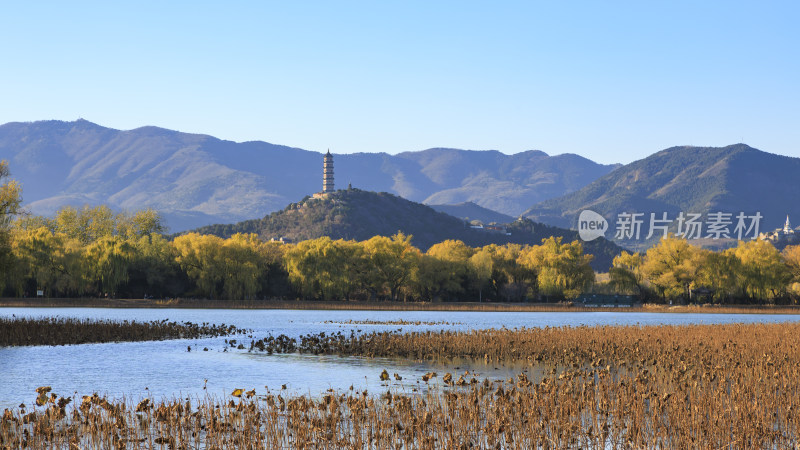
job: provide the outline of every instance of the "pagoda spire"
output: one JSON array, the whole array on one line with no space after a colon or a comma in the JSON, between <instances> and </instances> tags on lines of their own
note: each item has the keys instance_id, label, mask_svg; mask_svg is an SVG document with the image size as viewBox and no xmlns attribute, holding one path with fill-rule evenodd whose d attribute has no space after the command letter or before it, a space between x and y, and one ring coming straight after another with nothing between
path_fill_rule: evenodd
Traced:
<instances>
[{"instance_id":1,"label":"pagoda spire","mask_svg":"<svg viewBox=\"0 0 800 450\"><path fill-rule=\"evenodd\" d=\"M334 192L334 174L333 157L329 149L323 159L323 188L322 192L325 193Z\"/></svg>"}]
</instances>

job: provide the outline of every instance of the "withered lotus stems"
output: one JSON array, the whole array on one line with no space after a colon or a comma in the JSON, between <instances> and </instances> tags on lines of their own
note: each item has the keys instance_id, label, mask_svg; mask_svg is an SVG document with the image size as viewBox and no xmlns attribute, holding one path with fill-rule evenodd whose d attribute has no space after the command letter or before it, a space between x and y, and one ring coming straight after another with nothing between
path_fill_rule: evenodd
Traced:
<instances>
[{"instance_id":1,"label":"withered lotus stems","mask_svg":"<svg viewBox=\"0 0 800 450\"><path fill-rule=\"evenodd\" d=\"M316 397L257 391L248 397L251 387L241 385L241 397L160 400L120 401L93 395L67 401L44 387L32 395L28 407L4 411L0 423L0 448L219 448L372 448L381 449L488 448L519 449L542 448L791 448L800 444L800 334L799 324L787 324L564 328L379 336L354 348L376 353L392 344L393 351L424 355L433 345L443 345L442 355L476 355L509 362L517 357L529 370L507 380L458 381L455 370L439 375L425 374L430 388L421 393L407 392L388 376L389 391L367 394L359 391L327 392ZM45 393L42 406L35 403Z\"/></svg>"}]
</instances>

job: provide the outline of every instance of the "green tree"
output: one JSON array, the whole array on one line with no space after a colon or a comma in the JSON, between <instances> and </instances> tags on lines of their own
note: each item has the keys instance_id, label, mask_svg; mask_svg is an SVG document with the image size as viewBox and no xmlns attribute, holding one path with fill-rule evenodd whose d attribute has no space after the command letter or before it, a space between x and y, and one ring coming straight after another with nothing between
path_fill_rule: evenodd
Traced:
<instances>
[{"instance_id":1,"label":"green tree","mask_svg":"<svg viewBox=\"0 0 800 450\"><path fill-rule=\"evenodd\" d=\"M789 290L792 294L794 298L794 302L796 303L800 297L800 245L786 246L782 253L783 258L791 278L789 282Z\"/></svg>"},{"instance_id":2,"label":"green tree","mask_svg":"<svg viewBox=\"0 0 800 450\"><path fill-rule=\"evenodd\" d=\"M722 302L735 297L743 297L739 280L739 274L741 270L741 266L740 261L736 257L732 249L719 252L699 249L692 259L692 263L697 269L697 278L695 282L697 286L711 289L713 292L713 300L716 302Z\"/></svg>"},{"instance_id":3,"label":"green tree","mask_svg":"<svg viewBox=\"0 0 800 450\"><path fill-rule=\"evenodd\" d=\"M431 300L448 299L455 299L464 292L462 276L457 274L458 270L453 262L437 258L428 254L422 254L419 260L419 264L418 273L416 279L416 291L419 298Z\"/></svg>"},{"instance_id":4,"label":"green tree","mask_svg":"<svg viewBox=\"0 0 800 450\"><path fill-rule=\"evenodd\" d=\"M116 230L115 214L107 205L92 206L85 205L79 210L71 206L63 207L57 211L54 223L56 232L64 233L69 238L76 239L84 245L88 245L99 240L101 238L114 235Z\"/></svg>"},{"instance_id":5,"label":"green tree","mask_svg":"<svg viewBox=\"0 0 800 450\"><path fill-rule=\"evenodd\" d=\"M223 286L223 292L226 299L255 299L260 290L262 285L262 279L265 275L266 265L262 261L260 249L263 243L259 240L255 234L236 234L224 241L221 251L222 263L224 267Z\"/></svg>"}]
</instances>

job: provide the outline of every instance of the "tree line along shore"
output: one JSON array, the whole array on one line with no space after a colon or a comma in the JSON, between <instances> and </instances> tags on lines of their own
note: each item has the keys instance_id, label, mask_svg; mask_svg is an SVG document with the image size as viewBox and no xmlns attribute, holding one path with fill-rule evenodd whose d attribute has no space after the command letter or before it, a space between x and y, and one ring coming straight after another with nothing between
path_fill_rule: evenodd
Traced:
<instances>
[{"instance_id":1,"label":"tree line along shore","mask_svg":"<svg viewBox=\"0 0 800 450\"><path fill-rule=\"evenodd\" d=\"M580 241L565 243L559 238L545 238L540 245L495 244L474 248L454 239L441 242L423 252L412 245L412 236L398 233L391 237L377 236L364 241L335 240L325 237L288 244L262 241L256 234L237 234L227 239L191 233L167 239L159 214L151 210L115 214L106 206L77 208L64 207L52 218L27 215L10 222L3 235L1 291L4 297L129 298L193 298L223 301L290 300L384 302L502 302L506 303L571 301L586 293L631 295L646 303L754 304L795 305L800 298L800 246L789 246L781 253L766 241L740 242L737 247L718 252L692 246L685 240L669 237L642 253L620 253L607 274L596 274L589 265L593 255L586 254Z\"/></svg>"}]
</instances>

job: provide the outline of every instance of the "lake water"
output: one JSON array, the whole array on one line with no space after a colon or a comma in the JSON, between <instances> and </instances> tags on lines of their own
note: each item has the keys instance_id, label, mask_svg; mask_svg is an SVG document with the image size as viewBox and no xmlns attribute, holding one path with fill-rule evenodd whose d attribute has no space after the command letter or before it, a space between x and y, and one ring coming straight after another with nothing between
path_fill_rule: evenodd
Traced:
<instances>
[{"instance_id":1,"label":"lake water","mask_svg":"<svg viewBox=\"0 0 800 450\"><path fill-rule=\"evenodd\" d=\"M417 381L428 371L464 373L464 363L443 364L376 358L300 355L268 355L227 348L224 338L127 343L89 344L53 347L47 346L0 348L0 410L23 403L32 404L37 386L49 385L60 395L101 393L134 401L146 396L154 398L196 397L208 394L223 396L236 388L255 389L259 393L280 390L284 383L291 392L316 396L326 390L365 389L375 393L385 390L387 385L380 382L379 374L384 369L402 376L404 381L391 380L392 389L409 392L421 387ZM724 314L688 314L613 312L480 312L256 310L57 308L0 308L0 317L65 317L141 321L164 320L201 323L230 324L253 330L254 338L283 334L293 337L311 333L359 330L363 332L389 330L418 331L589 325L709 324L799 321L800 315ZM343 324L348 321L395 321L399 320L433 322L437 325L383 325ZM473 365L479 379L508 376L509 369ZM249 347L250 339L245 336L232 336Z\"/></svg>"}]
</instances>

